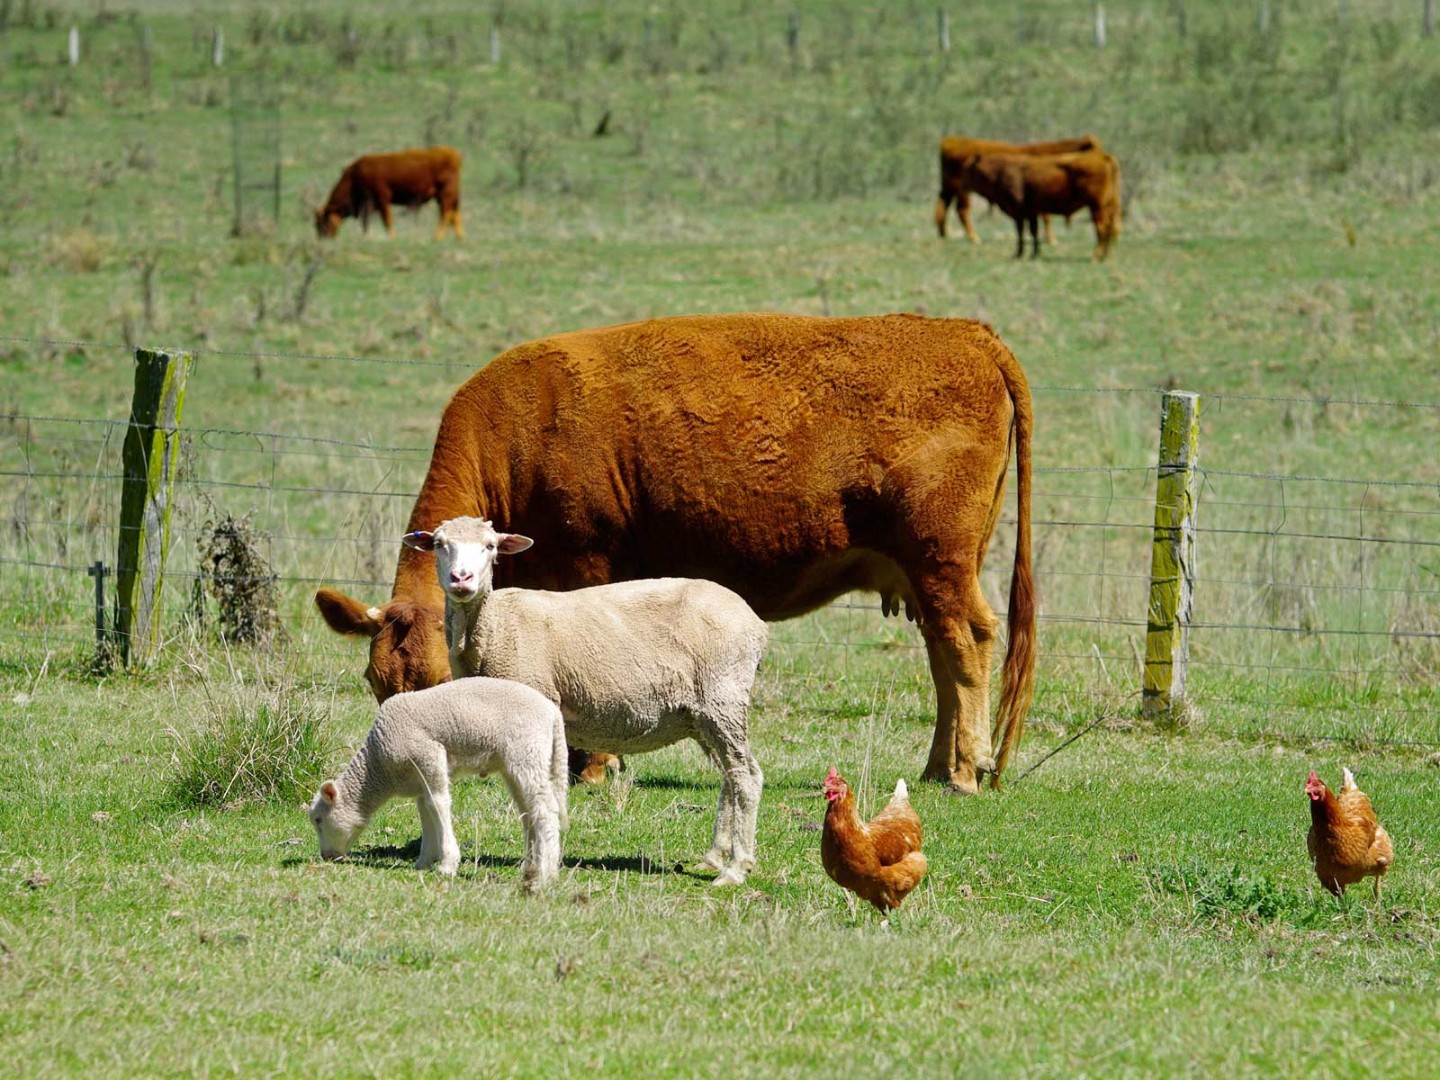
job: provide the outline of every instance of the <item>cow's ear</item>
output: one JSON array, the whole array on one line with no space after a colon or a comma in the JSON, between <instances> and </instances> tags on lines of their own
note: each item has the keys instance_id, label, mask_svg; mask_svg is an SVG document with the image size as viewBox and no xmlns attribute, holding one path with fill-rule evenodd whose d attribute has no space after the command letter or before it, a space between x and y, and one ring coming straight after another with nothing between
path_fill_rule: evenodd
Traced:
<instances>
[{"instance_id":1,"label":"cow's ear","mask_svg":"<svg viewBox=\"0 0 1440 1080\"><path fill-rule=\"evenodd\" d=\"M497 549L500 554L507 555L519 553L533 546L534 541L530 538L519 534L501 533L498 537Z\"/></svg>"},{"instance_id":2,"label":"cow's ear","mask_svg":"<svg viewBox=\"0 0 1440 1080\"><path fill-rule=\"evenodd\" d=\"M422 530L408 533L402 537L402 544L407 547L422 551L432 551L434 547L434 533Z\"/></svg>"}]
</instances>

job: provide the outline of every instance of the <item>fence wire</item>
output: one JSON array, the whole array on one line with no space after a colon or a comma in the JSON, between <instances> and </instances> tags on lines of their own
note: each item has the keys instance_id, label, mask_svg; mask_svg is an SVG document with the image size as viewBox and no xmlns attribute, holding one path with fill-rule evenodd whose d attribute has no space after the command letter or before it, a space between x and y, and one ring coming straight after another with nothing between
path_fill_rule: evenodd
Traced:
<instances>
[{"instance_id":1,"label":"fence wire","mask_svg":"<svg viewBox=\"0 0 1440 1080\"><path fill-rule=\"evenodd\" d=\"M1234 428L1269 421L1277 410L1334 408L1417 419L1416 440L1433 433L1440 404L1427 402L1203 393L1195 610L1190 632L1190 697L1202 727L1246 739L1362 739L1379 744L1440 746L1436 689L1440 677L1440 484L1419 478L1256 467L1252 456L1207 432L1206 421L1221 416ZM354 678L362 657L316 622L308 597L321 584L341 587L374 602L387 596L400 536L431 453L431 443L313 427L290 430L205 422L184 429L164 599L179 642L208 579L201 552L223 514L249 518L277 588L290 647L325 657ZM1071 443L1048 456L1044 442L1037 444L1032 501L1035 571L1040 598L1037 721L1063 716L1072 700L1088 701L1092 713L1134 695L1143 668L1156 485L1154 461L1075 462L1087 444ZM0 672L30 670L56 649L81 656L94 647L94 562L113 566L119 534L120 457L129 410L118 404L110 416L60 416L11 410L0 418ZM835 682L858 701L872 698L874 686L903 680L920 710L930 709L924 644L903 619L883 619L878 603L854 595L775 629L769 668L780 681ZM1109 419L1152 458L1159 390L1036 385L1037 416L1087 401L1124 403ZM316 354L203 350L191 381L191 397L204 396L205 365L265 358L470 370L469 364ZM1016 519L1011 484L981 583L996 610L1004 612ZM130 356L121 345L0 335L0 341L41 349L115 350L117 364Z\"/></svg>"}]
</instances>

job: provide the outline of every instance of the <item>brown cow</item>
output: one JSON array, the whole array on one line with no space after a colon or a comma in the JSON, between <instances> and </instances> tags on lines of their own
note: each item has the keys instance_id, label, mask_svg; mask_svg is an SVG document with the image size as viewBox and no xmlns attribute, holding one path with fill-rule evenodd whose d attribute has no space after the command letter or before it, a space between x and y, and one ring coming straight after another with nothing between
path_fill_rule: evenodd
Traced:
<instances>
[{"instance_id":1,"label":"brown cow","mask_svg":"<svg viewBox=\"0 0 1440 1080\"><path fill-rule=\"evenodd\" d=\"M460 214L461 154L447 145L392 153L362 156L346 167L324 204L315 211L317 234L323 238L334 237L345 217L359 217L363 231L367 231L370 212L377 209L388 233L394 235L391 205L417 208L432 199L436 200L439 211L435 240L441 239L448 224L458 239L463 239L464 232Z\"/></svg>"},{"instance_id":2,"label":"brown cow","mask_svg":"<svg viewBox=\"0 0 1440 1080\"><path fill-rule=\"evenodd\" d=\"M1032 239L1032 257L1039 257L1038 218L1044 214L1062 214L1067 217L1081 209L1090 210L1098 242L1092 257L1103 260L1121 230L1120 170L1116 159L1101 149L1043 157L1007 155L982 155L971 160L964 171L964 181L969 189L987 198L1015 221L1017 236L1017 258L1023 255L1025 225L1029 226Z\"/></svg>"},{"instance_id":3,"label":"brown cow","mask_svg":"<svg viewBox=\"0 0 1440 1080\"><path fill-rule=\"evenodd\" d=\"M946 235L948 208L953 203L968 239L973 243L979 243L979 238L971 223L969 197L971 190L965 178L967 167L982 154L1041 155L1076 152L1101 148L1096 136L1089 134L1074 138L1025 144L1019 144L949 135L940 140L940 190L934 213L938 234L943 239ZM1055 242L1047 214L1044 218L1045 241L1049 244Z\"/></svg>"},{"instance_id":4,"label":"brown cow","mask_svg":"<svg viewBox=\"0 0 1440 1080\"><path fill-rule=\"evenodd\" d=\"M922 629L937 695L937 722L925 776L973 793L987 770L994 786L1019 740L1033 688L1035 606L1031 564L1030 513L1032 411L1027 381L1015 357L986 324L903 315L851 318L741 314L668 318L560 335L517 346L496 358L457 391L442 416L428 472L410 518L409 530L428 529L451 517L478 514L535 539L534 553L507 561L512 585L564 589L652 576L708 577L736 591L768 621L798 616L852 590L878 591L888 614L903 602ZM450 676L441 623L443 599L430 555L406 548L400 552L391 602L375 609L327 588L315 600L332 629L371 637L368 677L377 696L443 681ZM999 622L982 594L978 574L997 522L1011 453L1016 461L1018 518L1001 697L994 730L989 723L990 659Z\"/></svg>"}]
</instances>

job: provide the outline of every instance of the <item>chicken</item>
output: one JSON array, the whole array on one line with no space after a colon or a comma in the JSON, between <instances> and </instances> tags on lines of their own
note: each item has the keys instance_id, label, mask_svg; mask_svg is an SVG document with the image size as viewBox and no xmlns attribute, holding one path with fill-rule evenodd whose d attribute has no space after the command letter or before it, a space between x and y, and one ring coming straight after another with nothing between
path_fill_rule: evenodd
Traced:
<instances>
[{"instance_id":1,"label":"chicken","mask_svg":"<svg viewBox=\"0 0 1440 1080\"><path fill-rule=\"evenodd\" d=\"M1304 789L1310 803L1312 823L1307 839L1307 846L1321 884L1337 897L1342 897L1346 887L1373 874L1375 897L1379 901L1382 879L1393 863L1393 845L1387 832L1379 823L1368 797L1355 784L1353 775L1348 768L1343 770L1342 785L1338 797L1311 771Z\"/></svg>"},{"instance_id":2,"label":"chicken","mask_svg":"<svg viewBox=\"0 0 1440 1080\"><path fill-rule=\"evenodd\" d=\"M827 873L836 883L874 905L884 918L919 884L927 869L927 859L920 850L922 839L921 821L910 804L905 780L899 779L890 802L867 824L859 819L849 785L832 766L824 782L824 794L829 803L823 826L820 857Z\"/></svg>"}]
</instances>

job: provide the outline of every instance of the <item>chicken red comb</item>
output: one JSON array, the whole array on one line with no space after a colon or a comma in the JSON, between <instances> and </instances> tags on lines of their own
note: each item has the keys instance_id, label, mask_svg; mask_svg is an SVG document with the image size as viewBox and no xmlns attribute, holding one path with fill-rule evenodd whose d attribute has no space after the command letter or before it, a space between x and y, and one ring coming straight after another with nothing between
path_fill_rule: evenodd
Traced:
<instances>
[{"instance_id":1,"label":"chicken red comb","mask_svg":"<svg viewBox=\"0 0 1440 1080\"><path fill-rule=\"evenodd\" d=\"M840 778L836 767L832 765L829 770L825 779L825 783L828 785L838 781Z\"/></svg>"}]
</instances>

